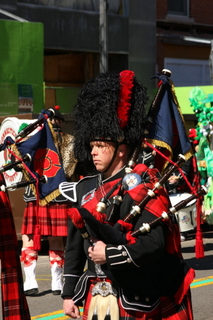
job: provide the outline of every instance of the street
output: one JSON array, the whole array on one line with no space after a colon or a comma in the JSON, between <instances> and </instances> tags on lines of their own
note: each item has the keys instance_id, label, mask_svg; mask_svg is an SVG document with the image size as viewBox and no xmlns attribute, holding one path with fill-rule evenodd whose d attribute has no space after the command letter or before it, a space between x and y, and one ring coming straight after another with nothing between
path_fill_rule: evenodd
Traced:
<instances>
[{"instance_id":1,"label":"street","mask_svg":"<svg viewBox=\"0 0 213 320\"><path fill-rule=\"evenodd\" d=\"M201 259L195 259L195 235L191 234L188 240L181 243L183 256L191 267L195 269L196 273L196 277L191 287L194 315L194 320L213 320L213 305L212 303L213 287L213 228L207 227L203 234L205 253L205 257ZM54 319L57 320L64 320L69 318L63 314L62 305L63 301L60 296L54 296L51 291L51 279L50 268L48 258L48 247L45 241L43 242L42 249L39 256L37 266L37 279L39 286L39 293L33 297L27 297L28 304L30 311L31 319L50 320Z\"/></svg>"}]
</instances>

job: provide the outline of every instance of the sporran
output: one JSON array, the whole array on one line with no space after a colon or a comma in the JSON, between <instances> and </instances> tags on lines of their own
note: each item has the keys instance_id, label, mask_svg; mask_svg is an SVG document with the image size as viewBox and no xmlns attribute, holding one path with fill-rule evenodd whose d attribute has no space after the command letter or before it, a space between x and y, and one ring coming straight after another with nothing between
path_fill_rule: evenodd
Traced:
<instances>
[{"instance_id":1,"label":"sporran","mask_svg":"<svg viewBox=\"0 0 213 320\"><path fill-rule=\"evenodd\" d=\"M91 292L92 296L90 303L88 314L88 320L118 320L119 318L119 310L117 300L117 295L115 291L112 287L111 283L103 281L104 282L99 282L93 287Z\"/></svg>"}]
</instances>

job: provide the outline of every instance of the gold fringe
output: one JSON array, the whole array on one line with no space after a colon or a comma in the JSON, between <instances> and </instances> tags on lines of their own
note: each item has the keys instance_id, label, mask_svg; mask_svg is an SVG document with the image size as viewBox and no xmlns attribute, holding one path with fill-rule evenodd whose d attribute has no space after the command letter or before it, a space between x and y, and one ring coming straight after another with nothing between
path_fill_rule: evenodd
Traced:
<instances>
[{"instance_id":1,"label":"gold fringe","mask_svg":"<svg viewBox=\"0 0 213 320\"><path fill-rule=\"evenodd\" d=\"M105 316L109 314L111 319L112 320L119 320L119 310L118 306L117 299L114 295L109 295L105 297L103 297L100 295L96 295L92 297L91 300L88 313L88 320L92 320L93 315L96 314L97 314L98 318L98 320L104 320Z\"/></svg>"},{"instance_id":2,"label":"gold fringe","mask_svg":"<svg viewBox=\"0 0 213 320\"><path fill-rule=\"evenodd\" d=\"M61 194L59 190L59 189L55 190L50 194L48 195L43 199L39 199L39 203L41 206L45 206L46 205L51 201Z\"/></svg>"},{"instance_id":3,"label":"gold fringe","mask_svg":"<svg viewBox=\"0 0 213 320\"><path fill-rule=\"evenodd\" d=\"M172 148L166 143L162 141L154 139L151 139L147 138L147 140L150 144L155 145L159 147L161 147L165 148L169 151L171 156L168 158L171 158L173 154Z\"/></svg>"}]
</instances>

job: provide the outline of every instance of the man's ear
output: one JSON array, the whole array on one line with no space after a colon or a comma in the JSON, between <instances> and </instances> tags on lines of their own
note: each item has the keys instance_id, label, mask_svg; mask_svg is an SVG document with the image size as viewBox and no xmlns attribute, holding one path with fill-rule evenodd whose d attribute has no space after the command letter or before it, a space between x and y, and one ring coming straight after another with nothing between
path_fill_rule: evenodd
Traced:
<instances>
[{"instance_id":1,"label":"man's ear","mask_svg":"<svg viewBox=\"0 0 213 320\"><path fill-rule=\"evenodd\" d=\"M118 153L121 158L127 151L127 146L125 144L121 144L120 146L119 144Z\"/></svg>"}]
</instances>

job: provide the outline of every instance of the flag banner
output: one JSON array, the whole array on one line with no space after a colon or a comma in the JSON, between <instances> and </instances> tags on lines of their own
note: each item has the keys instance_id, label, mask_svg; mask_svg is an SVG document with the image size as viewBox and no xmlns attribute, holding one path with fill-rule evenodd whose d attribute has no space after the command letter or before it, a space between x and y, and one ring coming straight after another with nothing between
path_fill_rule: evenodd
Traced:
<instances>
[{"instance_id":1,"label":"flag banner","mask_svg":"<svg viewBox=\"0 0 213 320\"><path fill-rule=\"evenodd\" d=\"M38 190L34 184L29 185L34 193L38 198L40 205L45 205L59 195L61 194L58 187L60 183L66 181L65 173L64 172L61 159L57 148L54 142L53 136L54 134L51 124L47 121L43 125L40 131L35 134L24 141L17 143L14 148L18 150L22 157L26 154L29 153L32 159L31 161L26 164L22 164L24 168L27 164L27 167L32 174L32 175L38 179L41 179L41 177L46 176L48 180L47 183L39 183ZM24 175L27 180L32 180L32 176L30 177L28 170L24 169Z\"/></svg>"},{"instance_id":2,"label":"flag banner","mask_svg":"<svg viewBox=\"0 0 213 320\"><path fill-rule=\"evenodd\" d=\"M153 120L152 124L149 129L149 132L146 136L147 140L153 145L164 148L164 152L166 156L170 158L174 161L177 161L178 154L183 154L187 161L192 155L191 144L186 132L185 124L175 93L173 84L171 80L167 79L167 82L164 83L165 89L164 94L160 103L159 109L156 115Z\"/></svg>"},{"instance_id":3,"label":"flag banner","mask_svg":"<svg viewBox=\"0 0 213 320\"><path fill-rule=\"evenodd\" d=\"M10 202L7 193L0 191L0 249L1 271L1 281L2 303L2 312L3 320L29 320L31 319L29 310L23 286L23 281L21 265L20 261L18 244L14 222ZM0 174L0 182L5 184L4 179L2 174Z\"/></svg>"}]
</instances>

